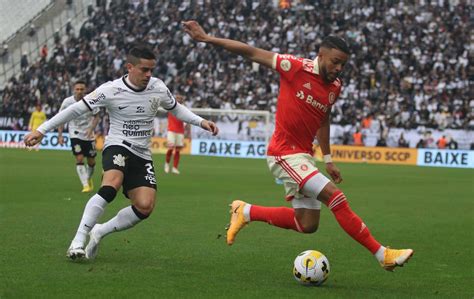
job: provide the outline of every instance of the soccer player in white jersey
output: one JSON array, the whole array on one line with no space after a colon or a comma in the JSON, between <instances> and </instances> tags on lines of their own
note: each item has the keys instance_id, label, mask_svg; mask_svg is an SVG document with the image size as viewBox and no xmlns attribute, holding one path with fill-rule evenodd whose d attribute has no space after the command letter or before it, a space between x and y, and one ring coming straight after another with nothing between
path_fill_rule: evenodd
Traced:
<instances>
[{"instance_id":1,"label":"soccer player in white jersey","mask_svg":"<svg viewBox=\"0 0 474 299\"><path fill-rule=\"evenodd\" d=\"M91 259L95 258L100 240L110 233L129 229L148 217L152 212L155 204L156 186L156 179L150 149L150 140L152 135L154 118L160 106L172 113L179 119L209 131L215 136L219 131L215 124L196 115L177 102L165 84L159 79L151 76L156 64L156 58L153 52L145 45L136 45L129 50L126 65L128 74L116 80L102 84L93 92L85 96L82 101L77 102L59 113L36 130L27 135L24 140L27 146L32 146L40 142L46 132L97 107L106 107L110 118L110 130L105 140L102 163L104 172L101 186L97 193L91 197L86 206L76 234L67 252L67 256L73 260L86 258ZM97 224L98 219L103 214L105 207L115 198L117 191L122 187L125 196L131 200L131 205L119 211L117 215L105 223ZM85 246L89 234L89 243Z\"/></svg>"},{"instance_id":2,"label":"soccer player in white jersey","mask_svg":"<svg viewBox=\"0 0 474 299\"><path fill-rule=\"evenodd\" d=\"M69 135L71 143L72 152L76 160L76 170L83 187L82 192L85 193L93 191L93 182L92 177L94 172L96 152L94 130L100 119L98 114L100 110L99 108L95 108L94 110L86 113L77 118L70 121L68 125ZM85 94L86 90L86 82L82 80L79 80L74 83L74 95L64 99L60 108L60 112L76 102L81 101ZM58 141L62 146L64 143L64 139L62 135L63 131L63 126L58 126ZM84 157L87 157L87 164L84 163Z\"/></svg>"}]
</instances>

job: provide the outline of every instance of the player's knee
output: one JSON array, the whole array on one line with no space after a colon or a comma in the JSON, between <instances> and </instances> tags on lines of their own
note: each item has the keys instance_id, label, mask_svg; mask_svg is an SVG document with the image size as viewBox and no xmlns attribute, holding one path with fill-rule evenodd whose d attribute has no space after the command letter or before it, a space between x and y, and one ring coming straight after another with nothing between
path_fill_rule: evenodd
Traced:
<instances>
[{"instance_id":1,"label":"player's knee","mask_svg":"<svg viewBox=\"0 0 474 299\"><path fill-rule=\"evenodd\" d=\"M303 233L309 234L314 233L318 230L319 224L317 223L313 223L302 227L303 231Z\"/></svg>"},{"instance_id":2,"label":"player's knee","mask_svg":"<svg viewBox=\"0 0 474 299\"><path fill-rule=\"evenodd\" d=\"M141 213L147 217L153 212L155 204L155 200L151 198L149 199L142 199L134 202L133 206Z\"/></svg>"},{"instance_id":3,"label":"player's knee","mask_svg":"<svg viewBox=\"0 0 474 299\"><path fill-rule=\"evenodd\" d=\"M109 203L113 201L117 193L116 189L114 187L110 186L103 186L99 189L98 193L101 197Z\"/></svg>"}]
</instances>

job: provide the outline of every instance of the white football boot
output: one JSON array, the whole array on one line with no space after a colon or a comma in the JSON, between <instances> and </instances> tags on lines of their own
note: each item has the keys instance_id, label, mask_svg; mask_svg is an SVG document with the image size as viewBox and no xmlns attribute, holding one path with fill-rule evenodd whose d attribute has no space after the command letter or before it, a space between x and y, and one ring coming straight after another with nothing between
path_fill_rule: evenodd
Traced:
<instances>
[{"instance_id":1,"label":"white football boot","mask_svg":"<svg viewBox=\"0 0 474 299\"><path fill-rule=\"evenodd\" d=\"M102 225L100 224L96 224L90 232L89 235L89 242L86 247L85 252L85 254L86 258L92 260L93 258L94 260L97 255L101 238L101 237L97 232L98 228Z\"/></svg>"},{"instance_id":2,"label":"white football boot","mask_svg":"<svg viewBox=\"0 0 474 299\"><path fill-rule=\"evenodd\" d=\"M79 261L83 260L86 256L85 250L84 250L83 246L77 246L73 244L71 244L67 251L67 252L66 256L73 261Z\"/></svg>"}]
</instances>

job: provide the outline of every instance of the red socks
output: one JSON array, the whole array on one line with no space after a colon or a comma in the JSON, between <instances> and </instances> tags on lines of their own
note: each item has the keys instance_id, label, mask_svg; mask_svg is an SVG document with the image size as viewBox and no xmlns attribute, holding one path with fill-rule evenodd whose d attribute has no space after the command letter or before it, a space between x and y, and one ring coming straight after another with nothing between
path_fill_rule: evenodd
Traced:
<instances>
[{"instance_id":1,"label":"red socks","mask_svg":"<svg viewBox=\"0 0 474 299\"><path fill-rule=\"evenodd\" d=\"M285 207L265 207L261 206L251 205L250 212L250 217L251 221L261 221L269 223L271 225L287 229L291 229L299 232L303 232L302 228L295 217L295 213L294 209Z\"/></svg>"},{"instance_id":2,"label":"red socks","mask_svg":"<svg viewBox=\"0 0 474 299\"><path fill-rule=\"evenodd\" d=\"M375 254L381 245L374 239L369 230L360 218L352 211L347 202L344 194L340 191L336 191L331 197L328 201L328 207L333 213L340 226L354 239L369 250L371 252Z\"/></svg>"},{"instance_id":3,"label":"red socks","mask_svg":"<svg viewBox=\"0 0 474 299\"><path fill-rule=\"evenodd\" d=\"M170 163L173 150L174 149L168 149L167 153L166 154L166 158L165 160L167 164Z\"/></svg>"},{"instance_id":4,"label":"red socks","mask_svg":"<svg viewBox=\"0 0 474 299\"><path fill-rule=\"evenodd\" d=\"M175 153L173 165L176 168L178 168L179 161L180 157L180 152L179 150L175 150Z\"/></svg>"}]
</instances>

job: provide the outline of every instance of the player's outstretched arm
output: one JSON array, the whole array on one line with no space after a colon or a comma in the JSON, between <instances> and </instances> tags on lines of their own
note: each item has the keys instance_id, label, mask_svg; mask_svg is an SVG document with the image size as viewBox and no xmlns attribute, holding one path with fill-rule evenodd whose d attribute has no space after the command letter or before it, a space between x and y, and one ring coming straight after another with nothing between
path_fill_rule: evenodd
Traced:
<instances>
[{"instance_id":1,"label":"player's outstretched arm","mask_svg":"<svg viewBox=\"0 0 474 299\"><path fill-rule=\"evenodd\" d=\"M182 121L193 125L198 126L210 132L214 135L217 135L219 130L215 123L204 119L191 111L183 105L177 102L175 107L168 111L171 113L177 118Z\"/></svg>"},{"instance_id":2,"label":"player's outstretched arm","mask_svg":"<svg viewBox=\"0 0 474 299\"><path fill-rule=\"evenodd\" d=\"M30 133L25 136L24 141L26 146L33 146L37 144L41 141L45 134L55 128L60 126L81 115L89 110L83 101L80 101L70 106L66 109L61 111L52 118L44 123L36 130Z\"/></svg>"},{"instance_id":3,"label":"player's outstretched arm","mask_svg":"<svg viewBox=\"0 0 474 299\"><path fill-rule=\"evenodd\" d=\"M194 40L199 42L203 42L219 46L231 52L242 56L267 67L272 68L273 58L275 54L273 52L254 47L239 41L211 36L207 34L199 24L198 22L190 20L192 21L183 21L182 24L186 33Z\"/></svg>"},{"instance_id":4,"label":"player's outstretched arm","mask_svg":"<svg viewBox=\"0 0 474 299\"><path fill-rule=\"evenodd\" d=\"M210 121L204 119L203 121L202 119L201 126L202 128L212 133L213 136L217 135L219 131L218 127L217 126L214 122Z\"/></svg>"}]
</instances>

